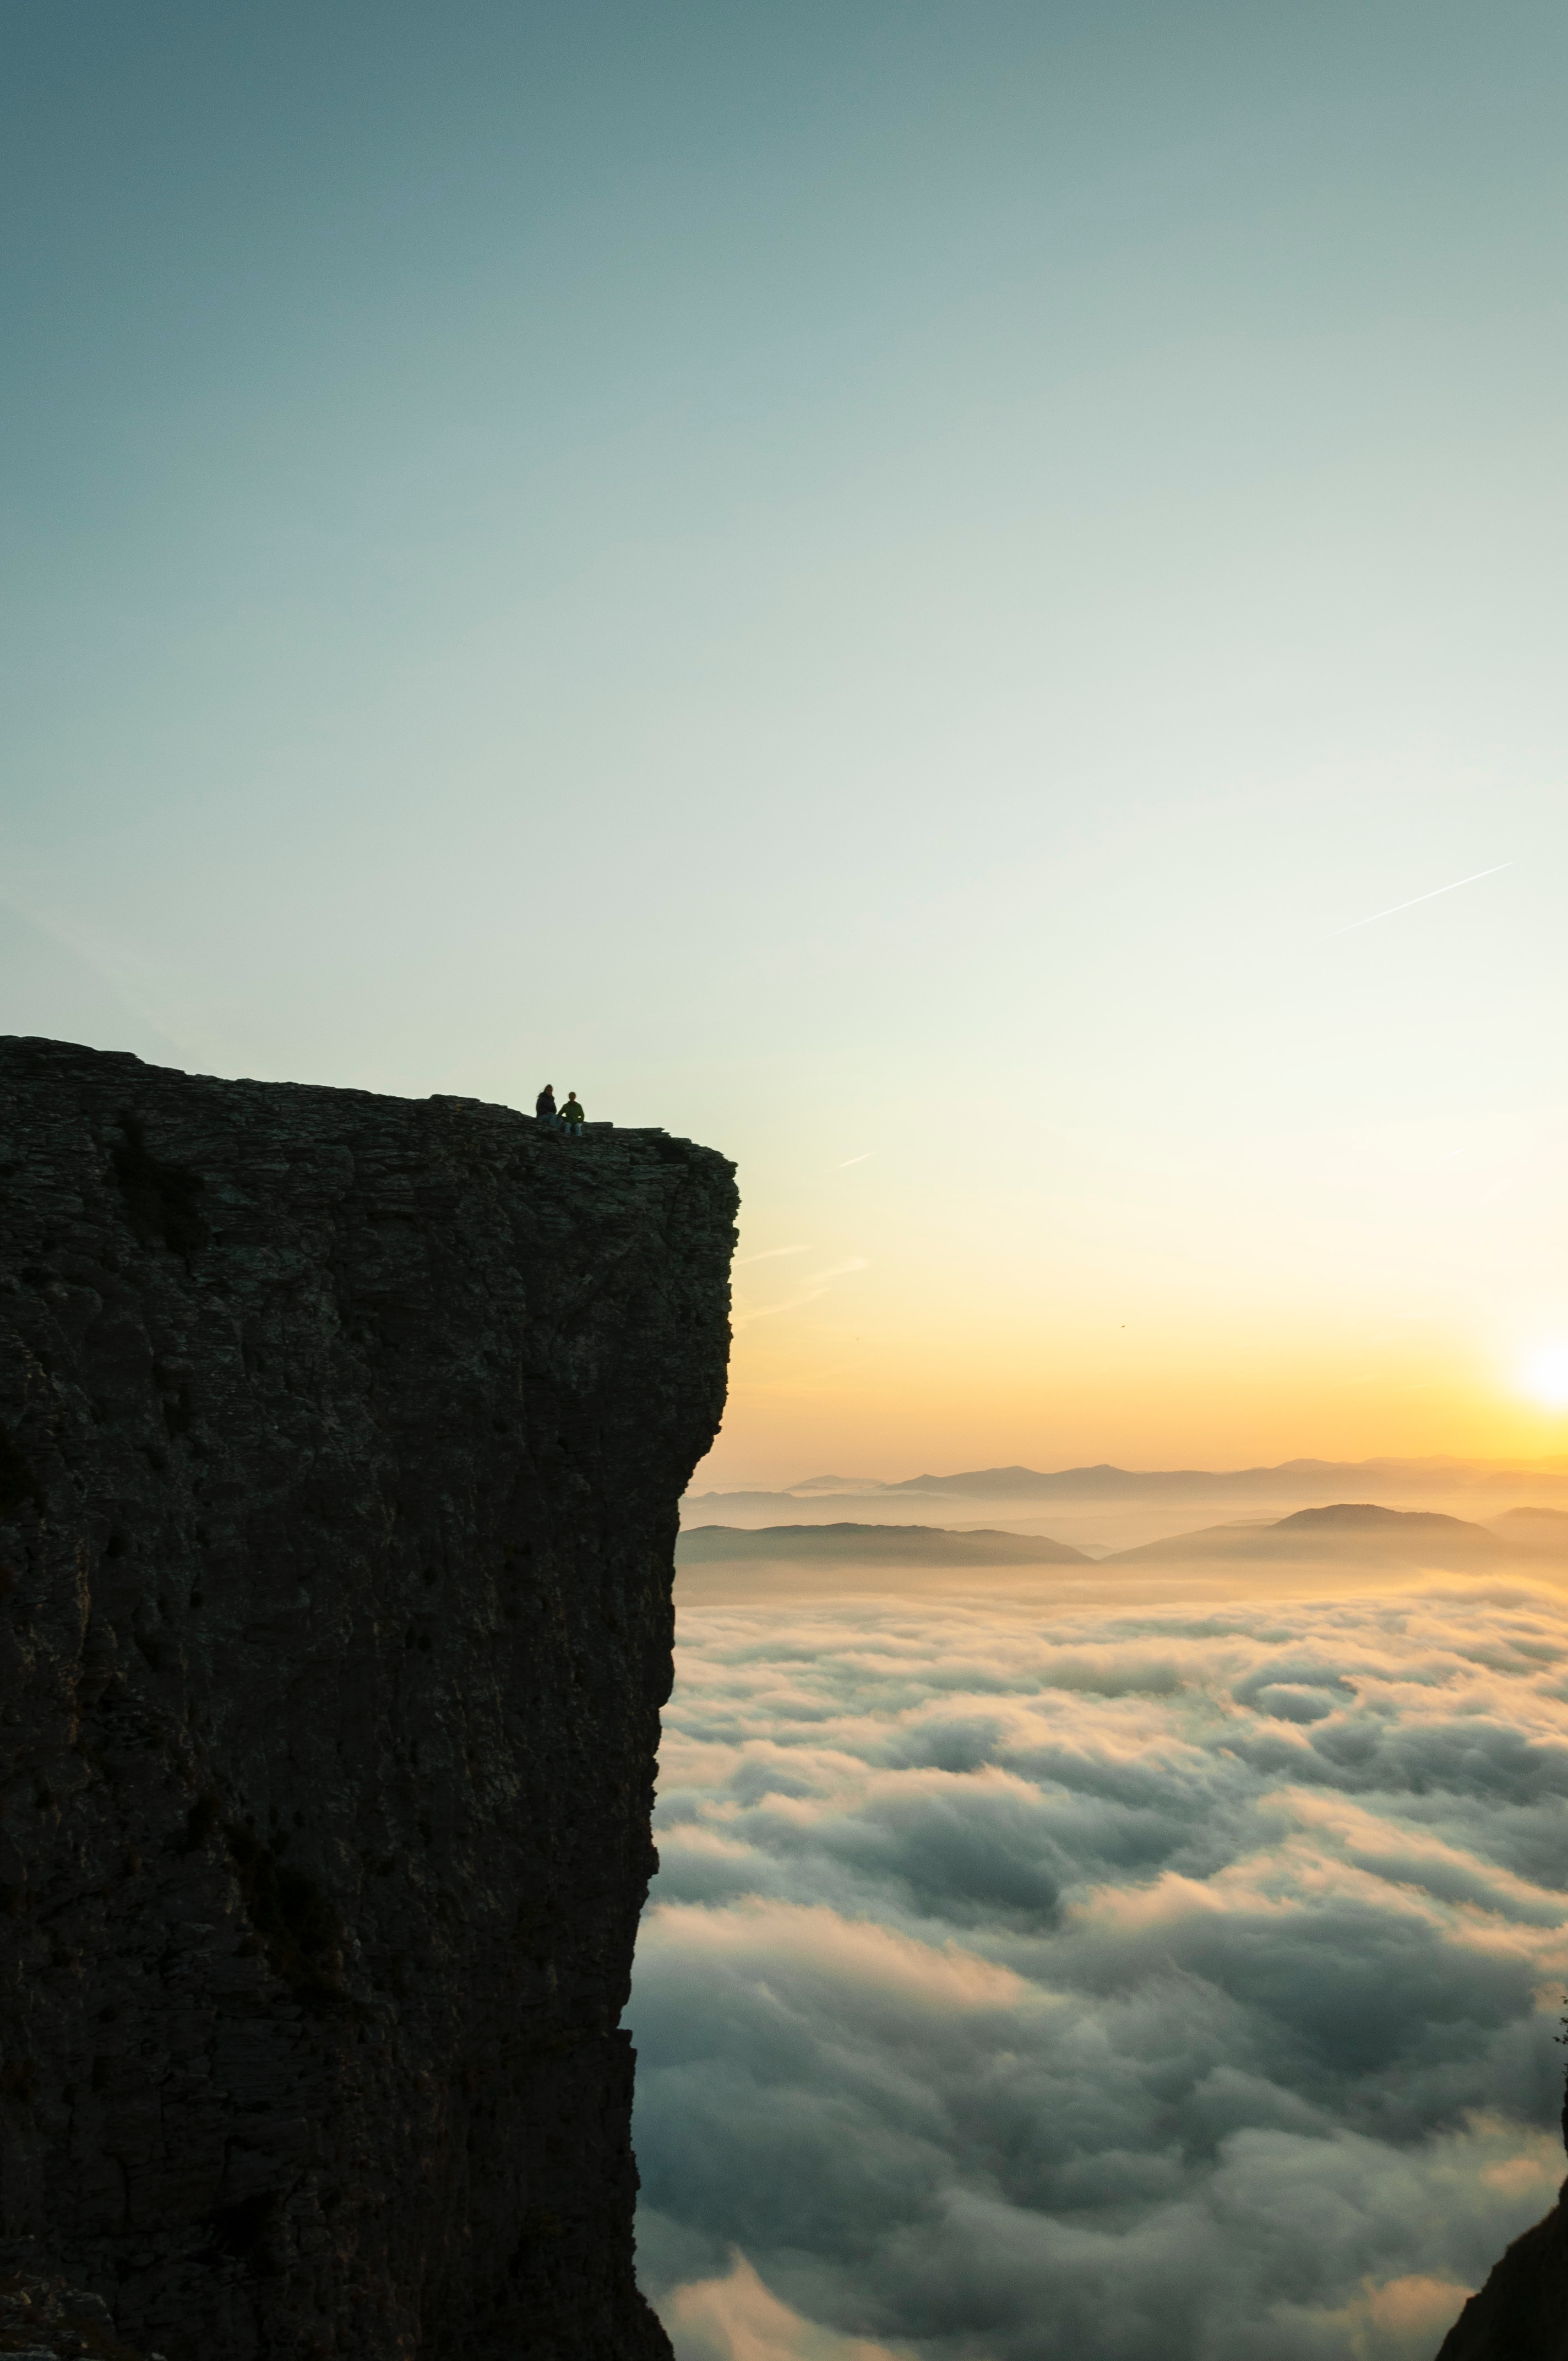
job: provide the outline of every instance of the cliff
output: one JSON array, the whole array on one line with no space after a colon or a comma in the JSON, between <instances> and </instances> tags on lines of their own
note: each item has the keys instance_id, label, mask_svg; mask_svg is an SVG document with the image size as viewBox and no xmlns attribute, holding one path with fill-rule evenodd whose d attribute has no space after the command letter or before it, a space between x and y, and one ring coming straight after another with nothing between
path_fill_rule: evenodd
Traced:
<instances>
[{"instance_id":1,"label":"cliff","mask_svg":"<svg viewBox=\"0 0 1568 2361\"><path fill-rule=\"evenodd\" d=\"M0 2262L104 2297L122 2343L183 2361L656 2361L669 2350L632 2278L630 2037L618 2028L652 1852L648 1830L659 1709L670 1682L675 1505L723 1405L734 1184L721 1158L659 1134L595 1128L576 1146L500 1107L195 1078L49 1041L0 1041Z\"/></svg>"}]
</instances>

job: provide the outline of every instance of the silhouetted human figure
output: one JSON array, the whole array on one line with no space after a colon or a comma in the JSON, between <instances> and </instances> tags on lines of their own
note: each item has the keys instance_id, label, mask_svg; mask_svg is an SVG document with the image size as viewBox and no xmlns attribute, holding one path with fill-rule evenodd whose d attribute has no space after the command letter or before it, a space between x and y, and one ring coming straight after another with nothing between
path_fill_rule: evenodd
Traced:
<instances>
[{"instance_id":1,"label":"silhouetted human figure","mask_svg":"<svg viewBox=\"0 0 1568 2361\"><path fill-rule=\"evenodd\" d=\"M569 1140L580 1141L581 1130L585 1118L585 1112L574 1091L569 1093L566 1104L560 1111L560 1120L565 1129L565 1135Z\"/></svg>"},{"instance_id":2,"label":"silhouetted human figure","mask_svg":"<svg viewBox=\"0 0 1568 2361\"><path fill-rule=\"evenodd\" d=\"M535 1113L537 1120L550 1129L558 1129L560 1121L557 1113L553 1086L547 1083L536 1099Z\"/></svg>"}]
</instances>

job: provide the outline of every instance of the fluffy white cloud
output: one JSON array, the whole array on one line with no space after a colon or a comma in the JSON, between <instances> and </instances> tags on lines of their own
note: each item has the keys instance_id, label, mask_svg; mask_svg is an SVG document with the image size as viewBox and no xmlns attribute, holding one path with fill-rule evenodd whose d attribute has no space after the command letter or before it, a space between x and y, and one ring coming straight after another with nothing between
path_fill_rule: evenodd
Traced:
<instances>
[{"instance_id":1,"label":"fluffy white cloud","mask_svg":"<svg viewBox=\"0 0 1568 2361\"><path fill-rule=\"evenodd\" d=\"M1017 1592L683 1612L679 1682L667 1719L658 1832L663 1863L640 1946L631 2021L640 2047L641 2266L685 2361L872 2361L871 2346L948 2361L1424 2361L1501 2247L1549 2205L1563 2168L1556 2021L1568 1949L1568 1610L1550 1590L1453 1582L1377 1597L1052 1617Z\"/></svg>"}]
</instances>

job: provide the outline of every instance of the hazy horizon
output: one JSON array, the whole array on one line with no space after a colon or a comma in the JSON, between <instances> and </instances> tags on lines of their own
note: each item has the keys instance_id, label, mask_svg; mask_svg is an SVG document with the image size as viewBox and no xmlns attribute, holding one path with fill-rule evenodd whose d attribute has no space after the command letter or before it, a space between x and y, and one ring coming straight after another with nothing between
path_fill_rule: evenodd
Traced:
<instances>
[{"instance_id":1,"label":"hazy horizon","mask_svg":"<svg viewBox=\"0 0 1568 2361\"><path fill-rule=\"evenodd\" d=\"M1489 1457L1448 1453L1417 1454L1368 1454L1354 1459L1301 1452L1270 1462L1191 1466L1159 1466L1141 1468L1104 1457L1053 1467L1031 1467L1026 1463L990 1460L964 1469L926 1467L894 1475L846 1475L826 1470L784 1481L751 1483L740 1477L721 1487L707 1484L713 1466L712 1455L698 1465L690 1490L768 1490L777 1494L885 1488L896 1490L919 1484L923 1478L950 1485L966 1477L1024 1474L1042 1477L1117 1475L1146 1477L1205 1475L1223 1477L1266 1475L1310 1467L1430 1469L1437 1481L1444 1470L1542 1471L1554 1474L1568 1471L1568 1453L1548 1454L1529 1459L1521 1455Z\"/></svg>"}]
</instances>

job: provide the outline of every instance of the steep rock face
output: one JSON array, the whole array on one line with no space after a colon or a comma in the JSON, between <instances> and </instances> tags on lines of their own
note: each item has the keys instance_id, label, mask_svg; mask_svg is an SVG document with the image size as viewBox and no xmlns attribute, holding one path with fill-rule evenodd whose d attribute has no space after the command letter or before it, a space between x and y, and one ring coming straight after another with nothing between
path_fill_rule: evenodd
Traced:
<instances>
[{"instance_id":1,"label":"steep rock face","mask_svg":"<svg viewBox=\"0 0 1568 2361\"><path fill-rule=\"evenodd\" d=\"M0 1045L0 2262L57 2273L108 2300L117 2337L179 2360L657 2360L669 2350L632 2278L630 2037L617 2029L652 1854L648 1829L658 1709L669 1687L675 1504L722 1409L735 1189L721 1158L658 1134L594 1131L575 1146L504 1108L193 1078L55 1043Z\"/></svg>"}]
</instances>

